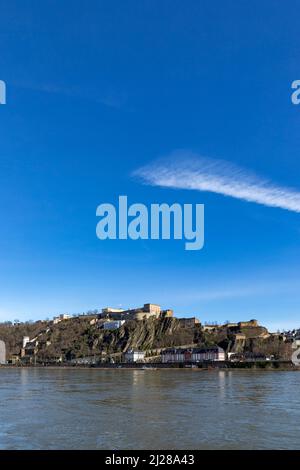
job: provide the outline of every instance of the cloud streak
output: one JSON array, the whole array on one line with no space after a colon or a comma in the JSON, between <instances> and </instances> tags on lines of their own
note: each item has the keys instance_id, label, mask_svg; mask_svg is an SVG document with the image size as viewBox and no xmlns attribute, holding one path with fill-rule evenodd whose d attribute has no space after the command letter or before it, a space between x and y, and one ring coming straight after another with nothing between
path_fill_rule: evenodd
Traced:
<instances>
[{"instance_id":1,"label":"cloud streak","mask_svg":"<svg viewBox=\"0 0 300 470\"><path fill-rule=\"evenodd\" d=\"M125 93L121 93L110 90L99 91L98 89L90 85L85 87L85 88L74 85L68 87L55 84L56 83L35 83L28 81L14 81L13 85L22 89L44 93L64 96L78 100L92 102L106 106L106 107L118 109L122 107L126 104L127 98Z\"/></svg>"},{"instance_id":2,"label":"cloud streak","mask_svg":"<svg viewBox=\"0 0 300 470\"><path fill-rule=\"evenodd\" d=\"M225 161L206 158L201 157L192 153L179 151L172 154L168 157L157 161L136 170L133 175L146 184L163 187L170 188L194 190L210 192L246 201L260 204L271 207L275 207L299 213L300 211L300 191L290 188L278 185L251 172Z\"/></svg>"}]
</instances>

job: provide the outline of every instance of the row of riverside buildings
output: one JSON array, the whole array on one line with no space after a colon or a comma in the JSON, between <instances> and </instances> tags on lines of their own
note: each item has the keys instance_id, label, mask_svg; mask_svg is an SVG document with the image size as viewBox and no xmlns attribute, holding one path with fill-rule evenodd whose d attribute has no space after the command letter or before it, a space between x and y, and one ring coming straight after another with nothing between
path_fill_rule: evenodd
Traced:
<instances>
[{"instance_id":1,"label":"row of riverside buildings","mask_svg":"<svg viewBox=\"0 0 300 470\"><path fill-rule=\"evenodd\" d=\"M214 346L206 348L170 348L162 350L160 354L161 362L165 364L170 363L191 363L219 361L226 361L226 356L225 351L221 348L217 346ZM126 362L145 362L145 351L140 351L130 350L125 353L124 357Z\"/></svg>"},{"instance_id":2,"label":"row of riverside buildings","mask_svg":"<svg viewBox=\"0 0 300 470\"><path fill-rule=\"evenodd\" d=\"M167 349L162 351L161 354L162 363L186 363L190 362L194 363L208 361L226 361L226 356L225 351L221 348L217 346L206 348L186 348L188 349L177 348Z\"/></svg>"},{"instance_id":3,"label":"row of riverside buildings","mask_svg":"<svg viewBox=\"0 0 300 470\"><path fill-rule=\"evenodd\" d=\"M209 362L222 361L226 361L226 355L224 350L217 346L214 346L206 348L169 348L160 351L160 360L153 361L155 363L172 364L187 364ZM122 358L117 361L119 363L147 363L146 351L132 349L128 349L125 353L122 354ZM96 364L95 357L87 357L74 359L71 362L78 365L83 364ZM113 358L107 362L113 363L117 362Z\"/></svg>"}]
</instances>

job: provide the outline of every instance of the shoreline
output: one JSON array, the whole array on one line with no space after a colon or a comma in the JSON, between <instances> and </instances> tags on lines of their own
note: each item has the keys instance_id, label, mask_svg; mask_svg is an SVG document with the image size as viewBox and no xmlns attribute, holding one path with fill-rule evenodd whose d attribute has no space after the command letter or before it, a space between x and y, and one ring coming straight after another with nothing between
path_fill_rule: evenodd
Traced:
<instances>
[{"instance_id":1,"label":"shoreline","mask_svg":"<svg viewBox=\"0 0 300 470\"><path fill-rule=\"evenodd\" d=\"M199 363L195 364L191 363L184 364L180 363L133 363L103 364L17 364L4 364L0 365L0 369L38 369L91 370L115 370L119 371L130 370L153 371L162 370L171 370L192 371L196 372L205 371L221 370L226 371L238 370L271 371L300 371L300 367L295 366L291 361L242 362L214 361L216 362L204 363Z\"/></svg>"}]
</instances>

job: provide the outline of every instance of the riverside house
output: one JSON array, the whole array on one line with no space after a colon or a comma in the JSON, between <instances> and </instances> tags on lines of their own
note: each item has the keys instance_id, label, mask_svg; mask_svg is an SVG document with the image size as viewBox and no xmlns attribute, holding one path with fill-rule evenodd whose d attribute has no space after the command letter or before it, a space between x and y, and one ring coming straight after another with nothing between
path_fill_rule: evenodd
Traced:
<instances>
[{"instance_id":1,"label":"riverside house","mask_svg":"<svg viewBox=\"0 0 300 470\"><path fill-rule=\"evenodd\" d=\"M130 363L140 362L144 362L145 354L145 352L143 351L135 350L131 349L127 351L124 356L125 360L125 362Z\"/></svg>"},{"instance_id":2,"label":"riverside house","mask_svg":"<svg viewBox=\"0 0 300 470\"><path fill-rule=\"evenodd\" d=\"M217 346L207 348L190 348L186 349L180 348L172 348L161 351L161 358L163 363L185 363L192 362L215 361L225 361L226 357L224 350Z\"/></svg>"}]
</instances>

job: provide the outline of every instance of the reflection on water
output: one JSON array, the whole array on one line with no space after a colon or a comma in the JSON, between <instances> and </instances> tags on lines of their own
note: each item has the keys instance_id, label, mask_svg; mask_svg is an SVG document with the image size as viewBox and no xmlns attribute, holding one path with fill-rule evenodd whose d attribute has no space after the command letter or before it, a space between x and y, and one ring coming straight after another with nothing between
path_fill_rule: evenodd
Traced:
<instances>
[{"instance_id":1,"label":"reflection on water","mask_svg":"<svg viewBox=\"0 0 300 470\"><path fill-rule=\"evenodd\" d=\"M7 449L198 449L300 449L300 395L300 372L258 371L124 370L8 369L1 368L0 373L0 449Z\"/></svg>"}]
</instances>

